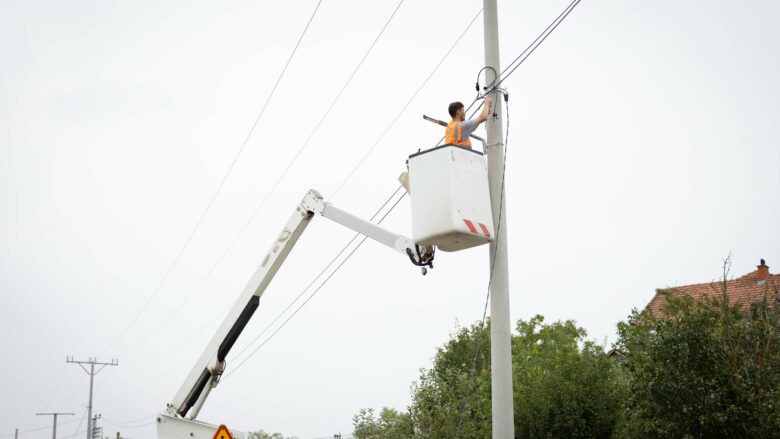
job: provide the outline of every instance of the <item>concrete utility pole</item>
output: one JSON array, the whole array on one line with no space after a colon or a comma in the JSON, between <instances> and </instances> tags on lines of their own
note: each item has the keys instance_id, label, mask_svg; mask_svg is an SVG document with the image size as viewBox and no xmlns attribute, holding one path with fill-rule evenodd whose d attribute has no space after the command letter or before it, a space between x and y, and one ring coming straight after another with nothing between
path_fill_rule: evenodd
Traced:
<instances>
[{"instance_id":1,"label":"concrete utility pole","mask_svg":"<svg viewBox=\"0 0 780 439\"><path fill-rule=\"evenodd\" d=\"M74 413L67 413L56 412L52 413L36 413L36 416L52 416L53 418L53 422L52 439L56 439L57 424L57 420L59 415L74 415ZM18 435L18 428L16 431ZM16 433L15 436L16 438Z\"/></svg>"},{"instance_id":2,"label":"concrete utility pole","mask_svg":"<svg viewBox=\"0 0 780 439\"><path fill-rule=\"evenodd\" d=\"M16 428L15 431L14 435L14 439L18 439L18 428Z\"/></svg>"},{"instance_id":3,"label":"concrete utility pole","mask_svg":"<svg viewBox=\"0 0 780 439\"><path fill-rule=\"evenodd\" d=\"M489 95L493 100L495 118L490 116L487 121L486 147L488 160L488 172L493 221L497 228L495 240L490 244L490 268L492 277L490 288L491 344L492 435L493 439L514 439L513 393L511 349L511 333L508 268L507 228L504 181L504 142L501 92L496 92ZM500 69L497 9L497 0L483 0L484 37L486 76L486 87L494 86Z\"/></svg>"},{"instance_id":4,"label":"concrete utility pole","mask_svg":"<svg viewBox=\"0 0 780 439\"><path fill-rule=\"evenodd\" d=\"M110 363L99 362L94 358L90 358L85 361L77 361L72 357L67 357L65 362L77 364L90 376L89 397L87 418L88 422L86 439L91 439L92 435L92 422L93 424L92 416L93 386L94 376L107 366L118 366L118 360L112 359ZM95 372L95 365L102 366ZM91 367L88 369L83 365L87 364Z\"/></svg>"}]
</instances>

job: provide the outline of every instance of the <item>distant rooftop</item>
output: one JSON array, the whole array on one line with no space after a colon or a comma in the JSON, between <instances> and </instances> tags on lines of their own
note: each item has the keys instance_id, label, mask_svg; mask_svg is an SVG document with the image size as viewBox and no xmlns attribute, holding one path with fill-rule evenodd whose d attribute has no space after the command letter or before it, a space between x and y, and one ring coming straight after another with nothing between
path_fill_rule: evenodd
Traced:
<instances>
[{"instance_id":1,"label":"distant rooftop","mask_svg":"<svg viewBox=\"0 0 780 439\"><path fill-rule=\"evenodd\" d=\"M761 300L766 297L768 302L772 303L778 299L777 294L780 287L780 274L769 274L769 268L762 258L756 270L740 277L726 282L730 305L741 304L745 310L750 304ZM673 297L681 297L686 295L698 301L706 297L717 297L721 295L723 283L719 280L707 283L695 284L662 289ZM663 315L662 308L666 302L666 296L657 293L645 308L655 316Z\"/></svg>"}]
</instances>

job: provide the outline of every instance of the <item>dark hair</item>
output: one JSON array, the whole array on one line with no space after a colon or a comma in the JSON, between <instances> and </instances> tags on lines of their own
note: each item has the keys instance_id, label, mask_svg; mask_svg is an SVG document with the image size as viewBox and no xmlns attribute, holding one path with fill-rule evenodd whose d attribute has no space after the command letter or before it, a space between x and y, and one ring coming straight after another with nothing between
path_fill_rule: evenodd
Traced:
<instances>
[{"instance_id":1,"label":"dark hair","mask_svg":"<svg viewBox=\"0 0 780 439\"><path fill-rule=\"evenodd\" d=\"M450 104L449 103L448 111L451 117L454 118L458 110L459 110L464 108L464 104L460 102L454 102Z\"/></svg>"}]
</instances>

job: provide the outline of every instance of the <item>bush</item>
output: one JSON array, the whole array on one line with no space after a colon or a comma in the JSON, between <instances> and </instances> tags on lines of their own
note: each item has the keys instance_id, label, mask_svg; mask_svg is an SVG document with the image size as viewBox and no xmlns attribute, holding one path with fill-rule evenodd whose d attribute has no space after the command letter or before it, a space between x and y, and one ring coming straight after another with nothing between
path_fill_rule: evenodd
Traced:
<instances>
[{"instance_id":1,"label":"bush","mask_svg":"<svg viewBox=\"0 0 780 439\"><path fill-rule=\"evenodd\" d=\"M619 348L625 352L623 366L630 383L630 397L620 424L618 438L771 438L780 436L780 314L764 300L744 310L738 305L730 306L725 284L719 297L696 302L688 297L675 298L666 292L667 304L664 317L658 318L634 311L628 321L619 325Z\"/></svg>"}]
</instances>

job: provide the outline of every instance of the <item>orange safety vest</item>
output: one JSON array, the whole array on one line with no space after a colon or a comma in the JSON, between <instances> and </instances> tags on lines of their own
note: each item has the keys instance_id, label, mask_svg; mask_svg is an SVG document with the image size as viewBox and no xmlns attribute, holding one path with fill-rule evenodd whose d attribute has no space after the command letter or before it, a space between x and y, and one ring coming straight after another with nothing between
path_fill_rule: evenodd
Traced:
<instances>
[{"instance_id":1,"label":"orange safety vest","mask_svg":"<svg viewBox=\"0 0 780 439\"><path fill-rule=\"evenodd\" d=\"M462 122L451 120L447 126L445 133L445 144L452 144L471 148L471 143L468 136L464 139L462 139Z\"/></svg>"}]
</instances>

